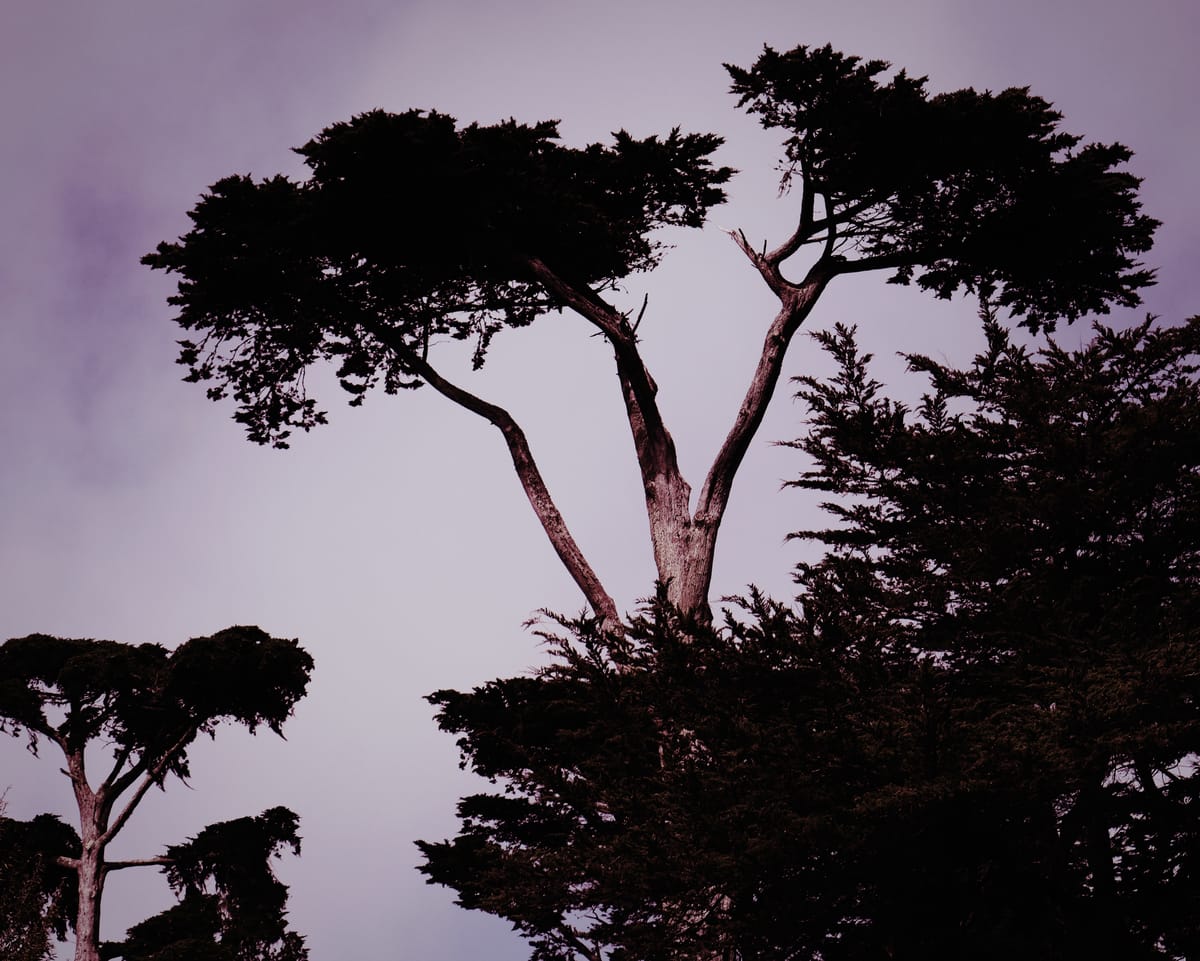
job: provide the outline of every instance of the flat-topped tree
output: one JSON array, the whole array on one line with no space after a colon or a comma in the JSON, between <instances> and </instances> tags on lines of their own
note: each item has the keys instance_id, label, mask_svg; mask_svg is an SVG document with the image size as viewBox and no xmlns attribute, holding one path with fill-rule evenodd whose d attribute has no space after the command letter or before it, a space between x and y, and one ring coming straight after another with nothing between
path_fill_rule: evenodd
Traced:
<instances>
[{"instance_id":1,"label":"flat-topped tree","mask_svg":"<svg viewBox=\"0 0 1200 961\"><path fill-rule=\"evenodd\" d=\"M694 502L657 404L657 387L639 352L636 318L612 305L604 295L633 274L655 267L661 253L653 231L662 226L701 227L733 171L710 160L722 139L708 133L638 139L620 131L609 144L561 145L554 122L462 127L441 113L374 111L328 128L298 151L312 171L308 179L230 177L215 184L190 214L195 227L176 243L163 243L143 262L179 274L178 323L190 333L178 359L215 400L232 395L251 440L283 446L294 428L310 429L326 419L305 388L305 374L316 362L332 361L354 405L376 384L390 392L426 384L499 428L527 496L561 560L598 616L617 629L618 608L569 531L544 483L522 430L506 410L466 390L433 364L438 340L471 339L478 368L494 335L560 309L577 315L610 343L641 474L657 574L679 608L706 617L716 538L737 472L774 393L789 344L828 284L839 275L884 269L896 283L914 280L945 298L962 289L987 292L1033 328L1134 302L1151 277L1134 259L1149 247L1156 222L1140 214L1136 178L1120 169L1130 152L1120 145L1087 144L1059 130L1059 113L1021 88L995 95L968 90L930 97L922 80L824 48L799 47L783 55L768 48L750 69L728 66L740 104L785 135L785 195L796 208L796 229L774 249L735 232L734 239L780 302L744 398Z\"/></svg>"},{"instance_id":2,"label":"flat-topped tree","mask_svg":"<svg viewBox=\"0 0 1200 961\"><path fill-rule=\"evenodd\" d=\"M302 938L287 929L283 911L287 889L272 876L268 860L286 845L298 852L297 817L285 808L207 828L191 841L168 849L165 855L129 860L108 860L106 851L152 787L164 788L168 777L189 777L188 750L199 734L214 735L222 723L237 723L254 732L262 724L278 734L307 687L313 659L292 640L272 638L256 627L232 627L209 637L194 638L170 652L158 644L127 645L118 642L33 635L0 644L0 731L26 736L35 755L45 740L61 749L79 814L79 834L46 815L25 825L0 819L0 863L9 858L41 892L50 926L62 937L66 920L76 931L75 961L121 958L133 961L199 956L227 961L305 961ZM133 929L129 943L100 945L100 922L104 880L112 871L143 866L159 866L184 903ZM0 944L10 935L32 943L35 935L0 930ZM88 773L88 765L103 756L103 778Z\"/></svg>"}]
</instances>

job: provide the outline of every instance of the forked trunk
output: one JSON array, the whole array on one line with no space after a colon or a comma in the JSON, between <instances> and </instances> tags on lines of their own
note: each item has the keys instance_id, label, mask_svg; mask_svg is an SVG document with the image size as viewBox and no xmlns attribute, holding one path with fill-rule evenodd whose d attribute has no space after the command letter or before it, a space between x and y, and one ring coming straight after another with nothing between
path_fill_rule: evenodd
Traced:
<instances>
[{"instance_id":1,"label":"forked trunk","mask_svg":"<svg viewBox=\"0 0 1200 961\"><path fill-rule=\"evenodd\" d=\"M660 529L652 533L656 565L659 578L666 586L667 600L683 614L707 623L712 617L708 596L712 578L717 527L688 521L674 527L668 534Z\"/></svg>"},{"instance_id":2,"label":"forked trunk","mask_svg":"<svg viewBox=\"0 0 1200 961\"><path fill-rule=\"evenodd\" d=\"M85 769L84 749L80 746L60 742L65 754L79 813L81 848L77 862L72 858L70 866L76 871L78 879L78 904L75 922L76 946L74 961L100 961L100 919L102 895L106 872L104 854L109 839L106 835L111 805L106 786L94 792L88 782Z\"/></svg>"}]
</instances>

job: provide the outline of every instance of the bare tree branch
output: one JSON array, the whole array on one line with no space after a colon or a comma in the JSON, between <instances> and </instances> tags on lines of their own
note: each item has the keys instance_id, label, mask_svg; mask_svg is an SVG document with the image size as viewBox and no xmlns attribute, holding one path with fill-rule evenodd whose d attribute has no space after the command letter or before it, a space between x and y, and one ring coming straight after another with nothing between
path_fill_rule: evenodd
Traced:
<instances>
[{"instance_id":1,"label":"bare tree branch","mask_svg":"<svg viewBox=\"0 0 1200 961\"><path fill-rule=\"evenodd\" d=\"M912 262L911 255L892 254L865 257L856 259L833 259L830 264L832 274L847 274L874 271L874 270L899 268Z\"/></svg>"},{"instance_id":2,"label":"bare tree branch","mask_svg":"<svg viewBox=\"0 0 1200 961\"><path fill-rule=\"evenodd\" d=\"M779 379L786 352L796 332L807 317L832 276L823 258L810 271L804 282L797 286L782 282L780 287L782 304L767 333L759 360L733 425L715 458L699 495L695 516L697 522L717 528L727 506L733 480L762 421ZM769 284L774 280L782 281L777 272L749 249L748 254ZM744 238L734 238L745 251Z\"/></svg>"},{"instance_id":3,"label":"bare tree branch","mask_svg":"<svg viewBox=\"0 0 1200 961\"><path fill-rule=\"evenodd\" d=\"M605 589L569 530L548 489L530 450L526 436L513 417L504 408L486 401L447 380L423 358L410 351L382 327L371 329L373 333L398 351L408 366L447 399L487 420L499 429L506 443L518 478L533 509L558 556L596 614L613 630L619 629L620 619L616 604Z\"/></svg>"},{"instance_id":4,"label":"bare tree branch","mask_svg":"<svg viewBox=\"0 0 1200 961\"><path fill-rule=\"evenodd\" d=\"M804 181L801 202L801 213L800 220L794 233L781 245L768 253L764 250L761 256L768 262L778 267L782 262L796 253L805 242L821 229L814 224L815 193L807 180Z\"/></svg>"},{"instance_id":5,"label":"bare tree branch","mask_svg":"<svg viewBox=\"0 0 1200 961\"><path fill-rule=\"evenodd\" d=\"M106 861L104 865L104 871L109 872L133 867L144 866L159 866L168 865L174 863L174 859L164 856L157 857L116 861Z\"/></svg>"},{"instance_id":6,"label":"bare tree branch","mask_svg":"<svg viewBox=\"0 0 1200 961\"><path fill-rule=\"evenodd\" d=\"M108 844L124 826L151 786L161 783L163 775L171 761L177 757L179 752L196 736L197 731L195 727L189 727L159 758L154 764L147 769L145 775L126 804L96 841L101 848ZM105 803L113 803L118 795L124 792L123 787L105 799Z\"/></svg>"},{"instance_id":7,"label":"bare tree branch","mask_svg":"<svg viewBox=\"0 0 1200 961\"><path fill-rule=\"evenodd\" d=\"M109 774L102 783L100 787L100 791L111 791L113 786L132 753L132 745L127 745L119 751L115 759L114 764Z\"/></svg>"},{"instance_id":8,"label":"bare tree branch","mask_svg":"<svg viewBox=\"0 0 1200 961\"><path fill-rule=\"evenodd\" d=\"M618 375L642 480L654 558L660 578L667 582L676 579L680 562L693 535L690 513L691 490L680 470L674 441L663 420L656 400L657 388L638 351L636 334L626 318L587 288L581 290L559 276L543 262L535 258L526 258L531 271L548 290L601 331L613 347ZM669 585L668 594L676 601L675 590Z\"/></svg>"}]
</instances>

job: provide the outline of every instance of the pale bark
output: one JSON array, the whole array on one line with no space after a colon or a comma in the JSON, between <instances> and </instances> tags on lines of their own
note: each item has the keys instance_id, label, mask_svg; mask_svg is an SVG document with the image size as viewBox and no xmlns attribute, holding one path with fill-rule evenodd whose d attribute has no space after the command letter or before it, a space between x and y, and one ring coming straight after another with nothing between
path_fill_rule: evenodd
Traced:
<instances>
[{"instance_id":1,"label":"pale bark","mask_svg":"<svg viewBox=\"0 0 1200 961\"><path fill-rule=\"evenodd\" d=\"M104 854L109 843L124 826L151 786L159 782L170 763L195 736L195 730L187 729L151 766L141 760L125 771L121 770L129 760L130 750L119 753L114 766L107 778L94 790L89 783L85 766L84 746L73 743L61 732L47 731L63 751L67 761L66 773L71 782L79 815L81 849L79 858L59 858L61 865L76 872L78 880L78 909L75 921L76 945L74 961L100 961L100 928L103 888L109 871L138 866L160 866L170 861L162 857L106 862ZM112 818L113 808L118 798L136 782L136 788L117 816Z\"/></svg>"},{"instance_id":2,"label":"pale bark","mask_svg":"<svg viewBox=\"0 0 1200 961\"><path fill-rule=\"evenodd\" d=\"M860 268L834 255L838 218L829 213L815 220L816 196L806 187L802 197L799 224L791 236L775 250L756 252L741 233L731 235L780 301L780 308L767 331L761 355L730 430L712 462L693 512L691 504L692 489L680 471L674 440L664 422L657 401L657 386L641 358L635 324L591 289L559 275L541 259L529 256L522 258L531 275L563 306L582 317L604 336L613 350L617 374L642 482L652 550L659 580L666 585L667 599L686 614L711 619L709 600L716 542L734 480L776 390L789 344L832 277ZM448 381L393 329L365 319L364 328L397 355L402 364L444 396L497 426L504 438L520 483L554 550L605 628L618 632L622 625L617 606L573 537L550 494L521 429L508 411ZM823 251L802 282L793 283L782 276L781 264L807 244L823 244Z\"/></svg>"},{"instance_id":3,"label":"pale bark","mask_svg":"<svg viewBox=\"0 0 1200 961\"><path fill-rule=\"evenodd\" d=\"M610 630L620 630L621 620L617 606L586 559L555 503L536 463L523 430L507 410L481 398L447 380L421 356L409 348L396 333L381 325L368 325L368 331L396 353L407 367L449 400L487 420L499 429L505 441L516 473L528 500L560 560L603 625Z\"/></svg>"},{"instance_id":4,"label":"pale bark","mask_svg":"<svg viewBox=\"0 0 1200 961\"><path fill-rule=\"evenodd\" d=\"M101 902L105 876L103 857L105 846L104 836L109 806L102 787L99 792L93 791L87 780L83 745L70 745L64 738L59 741L67 757L68 769L79 813L80 824L81 852L75 865L78 881L78 909L75 922L76 946L74 961L99 961Z\"/></svg>"},{"instance_id":5,"label":"pale bark","mask_svg":"<svg viewBox=\"0 0 1200 961\"><path fill-rule=\"evenodd\" d=\"M833 230L828 218L818 223L813 221L814 197L806 190L800 223L792 236L773 252L756 253L740 233L733 237L782 304L766 335L760 358L733 425L710 468L693 513L691 507L691 488L680 471L674 442L662 418L656 399L657 389L638 352L636 332L627 317L602 300L593 290L574 286L537 258L526 258L533 275L566 306L597 328L611 344L643 485L651 543L659 580L666 585L667 599L684 612L706 619L710 617L709 598L717 537L735 478L777 387L788 346L837 270L831 257ZM779 266L817 233L826 232L825 253L799 284L784 279Z\"/></svg>"},{"instance_id":6,"label":"pale bark","mask_svg":"<svg viewBox=\"0 0 1200 961\"><path fill-rule=\"evenodd\" d=\"M76 947L74 961L100 961L100 913L105 873L103 865L103 848L96 845L94 840L84 842L84 850L78 868L78 912L76 920Z\"/></svg>"},{"instance_id":7,"label":"pale bark","mask_svg":"<svg viewBox=\"0 0 1200 961\"><path fill-rule=\"evenodd\" d=\"M541 261L531 258L528 262L535 276L572 310L585 318L603 334L613 348L617 371L642 481L652 549L659 580L666 584L668 600L689 612L707 613L694 602L695 561L707 553L704 534L696 529L690 511L691 489L680 470L673 438L665 425L656 400L657 388L638 351L636 334L626 317L590 291L572 286Z\"/></svg>"}]
</instances>

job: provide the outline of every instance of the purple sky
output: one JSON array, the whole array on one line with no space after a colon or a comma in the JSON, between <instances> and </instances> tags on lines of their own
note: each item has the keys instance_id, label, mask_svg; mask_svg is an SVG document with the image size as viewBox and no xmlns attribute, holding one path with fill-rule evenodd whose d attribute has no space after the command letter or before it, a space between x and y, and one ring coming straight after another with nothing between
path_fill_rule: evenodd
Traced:
<instances>
[{"instance_id":1,"label":"purple sky","mask_svg":"<svg viewBox=\"0 0 1200 961\"><path fill-rule=\"evenodd\" d=\"M825 44L929 74L932 90L1027 85L1063 110L1068 130L1132 146L1147 211L1165 222L1148 263L1161 271L1146 306L1170 321L1197 311L1199 117L1199 8L1189 0L1034 2L1027 0L708 2L513 3L221 0L194 3L68 1L6 5L0 16L0 212L0 639L35 632L168 644L242 622L301 640L318 661L313 687L282 740L230 731L195 748L192 785L151 796L112 854L144 857L212 822L286 803L301 814L305 856L283 863L296 927L309 936L313 959L525 957L504 923L454 908L448 892L423 885L412 840L452 833L454 799L479 785L457 770L453 740L436 732L423 694L537 666L544 656L521 622L543 605L573 613L582 603L531 515L495 430L425 390L347 410L336 391L322 391L332 423L281 452L256 448L201 390L179 382L167 279L138 265L140 254L188 229L185 214L204 187L227 173L299 172L290 150L330 123L370 108L433 107L468 121L559 119L568 143L602 139L619 126L641 136L678 126L727 136L720 160L742 171L708 229L686 234L656 274L630 282L628 301L650 294L643 345L687 474L696 486L730 422L772 310L772 300L720 227L742 227L753 240L781 240L790 209L775 197L776 140L734 109L721 61L749 64L763 45ZM569 525L622 607L650 591L653 575L637 476L606 349L571 318L552 317L497 339L488 368L468 385L509 408L522 424ZM785 598L802 545L783 543L784 534L811 521L813 503L778 486L800 469L796 454L768 444L800 433L800 412L782 393L739 479L719 548L714 594L737 592L752 581ZM976 344L972 308L856 276L830 290L811 323L851 320L893 372L899 348L965 361ZM17 818L48 810L69 814L69 789L48 750L40 761L0 741L0 783ZM110 939L169 902L159 874L125 871L111 878L103 933ZM799 339L787 372L813 370L815 347Z\"/></svg>"}]
</instances>

